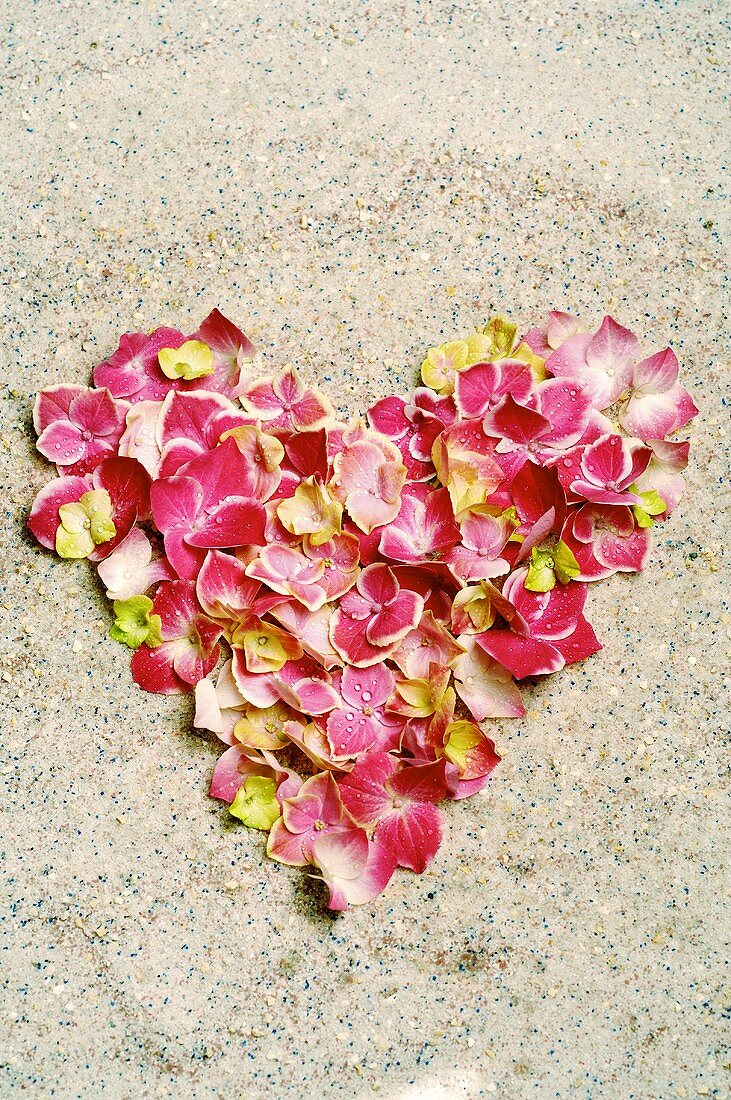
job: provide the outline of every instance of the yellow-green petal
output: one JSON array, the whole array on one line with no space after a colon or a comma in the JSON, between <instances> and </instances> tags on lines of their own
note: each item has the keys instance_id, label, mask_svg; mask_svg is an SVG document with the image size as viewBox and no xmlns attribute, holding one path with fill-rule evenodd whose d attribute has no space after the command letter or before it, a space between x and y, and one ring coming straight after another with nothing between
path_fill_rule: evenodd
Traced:
<instances>
[{"instance_id":1,"label":"yellow-green petal","mask_svg":"<svg viewBox=\"0 0 731 1100\"><path fill-rule=\"evenodd\" d=\"M479 728L473 723L467 720L458 720L449 724L446 732L444 748L444 754L450 762L454 764L462 771L466 769L468 762L468 754L482 742L483 736Z\"/></svg>"},{"instance_id":2,"label":"yellow-green petal","mask_svg":"<svg viewBox=\"0 0 731 1100\"><path fill-rule=\"evenodd\" d=\"M264 831L269 831L282 812L276 797L276 785L273 779L262 776L249 776L239 789L229 809L230 813L249 827Z\"/></svg>"},{"instance_id":3,"label":"yellow-green petal","mask_svg":"<svg viewBox=\"0 0 731 1100\"><path fill-rule=\"evenodd\" d=\"M556 577L554 570L555 563L553 552L544 551L534 547L531 552L530 563L524 585L527 590L532 592L543 593L549 592L555 587Z\"/></svg>"},{"instance_id":4,"label":"yellow-green petal","mask_svg":"<svg viewBox=\"0 0 731 1100\"><path fill-rule=\"evenodd\" d=\"M580 575L581 570L578 562L570 548L562 541L559 542L554 552L554 567L555 575L559 582L564 585L568 583Z\"/></svg>"},{"instance_id":5,"label":"yellow-green petal","mask_svg":"<svg viewBox=\"0 0 731 1100\"><path fill-rule=\"evenodd\" d=\"M79 531L70 531L61 524L56 531L55 545L56 551L60 557L67 559L84 559L94 550L95 545L87 528L83 528Z\"/></svg>"},{"instance_id":6,"label":"yellow-green petal","mask_svg":"<svg viewBox=\"0 0 731 1100\"><path fill-rule=\"evenodd\" d=\"M112 507L110 495L105 489L91 490L81 496L80 503L87 513L89 520L89 530L94 543L98 545L108 541L116 536L116 529L112 517Z\"/></svg>"},{"instance_id":7,"label":"yellow-green petal","mask_svg":"<svg viewBox=\"0 0 731 1100\"><path fill-rule=\"evenodd\" d=\"M110 630L110 636L115 640L132 648L136 648L145 643L153 647L162 644L160 616L152 614L153 602L148 596L138 595L122 601L114 600L115 621Z\"/></svg>"},{"instance_id":8,"label":"yellow-green petal","mask_svg":"<svg viewBox=\"0 0 731 1100\"><path fill-rule=\"evenodd\" d=\"M158 354L158 361L161 369L165 376L171 379L193 380L212 374L214 370L214 356L210 347L201 340L187 340L178 349L168 348L161 349Z\"/></svg>"}]
</instances>

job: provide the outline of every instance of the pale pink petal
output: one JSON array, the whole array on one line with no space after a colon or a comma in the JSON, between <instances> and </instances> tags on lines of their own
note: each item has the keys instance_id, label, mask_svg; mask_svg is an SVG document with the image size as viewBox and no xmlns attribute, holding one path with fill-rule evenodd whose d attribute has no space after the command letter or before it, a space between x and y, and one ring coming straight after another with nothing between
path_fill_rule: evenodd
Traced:
<instances>
[{"instance_id":1,"label":"pale pink petal","mask_svg":"<svg viewBox=\"0 0 731 1100\"><path fill-rule=\"evenodd\" d=\"M678 379L679 365L675 353L668 347L635 364L632 376L632 386L634 390L647 394L662 394L674 386Z\"/></svg>"},{"instance_id":2,"label":"pale pink petal","mask_svg":"<svg viewBox=\"0 0 731 1100\"><path fill-rule=\"evenodd\" d=\"M469 709L476 721L480 722L487 718L500 717L523 717L525 712L519 691L508 669L478 645L475 636L462 636L458 639L465 652L454 661L455 687L458 695ZM494 633L488 630L487 635Z\"/></svg>"}]
</instances>

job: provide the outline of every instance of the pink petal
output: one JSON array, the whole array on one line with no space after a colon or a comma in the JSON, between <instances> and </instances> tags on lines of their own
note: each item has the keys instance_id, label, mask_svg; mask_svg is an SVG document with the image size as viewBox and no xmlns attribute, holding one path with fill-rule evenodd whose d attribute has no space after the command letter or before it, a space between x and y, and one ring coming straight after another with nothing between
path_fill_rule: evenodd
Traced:
<instances>
[{"instance_id":1,"label":"pink petal","mask_svg":"<svg viewBox=\"0 0 731 1100\"><path fill-rule=\"evenodd\" d=\"M198 599L205 612L215 618L244 618L247 613L253 612L254 603L261 584L247 577L245 565L233 556L214 549L208 553L196 581L196 590Z\"/></svg>"},{"instance_id":2,"label":"pink petal","mask_svg":"<svg viewBox=\"0 0 731 1100\"><path fill-rule=\"evenodd\" d=\"M388 817L378 826L376 834L389 850L399 866L407 868L419 874L423 873L437 852L442 840L442 816L437 807L426 803L414 802Z\"/></svg>"},{"instance_id":3,"label":"pink petal","mask_svg":"<svg viewBox=\"0 0 731 1100\"><path fill-rule=\"evenodd\" d=\"M605 407L612 403L628 386L632 377L632 368L639 352L639 344L637 337L610 317L606 315L598 331L589 341L586 350L586 361L590 368L604 372L607 379L606 403Z\"/></svg>"},{"instance_id":4,"label":"pink petal","mask_svg":"<svg viewBox=\"0 0 731 1100\"><path fill-rule=\"evenodd\" d=\"M582 436L588 422L591 400L581 389L576 381L554 378L541 383L537 391L541 413L550 423L550 429L541 434L541 444L564 448L574 445Z\"/></svg>"},{"instance_id":5,"label":"pink petal","mask_svg":"<svg viewBox=\"0 0 731 1100\"><path fill-rule=\"evenodd\" d=\"M502 717L522 717L525 713L519 690L507 668L498 659L494 659L477 644L478 638L461 636L459 640L465 651L454 663L455 689L460 698L469 709L476 721L481 722L487 718ZM495 631L490 629L484 637L492 635Z\"/></svg>"},{"instance_id":6,"label":"pink petal","mask_svg":"<svg viewBox=\"0 0 731 1100\"><path fill-rule=\"evenodd\" d=\"M341 692L344 700L354 706L364 704L372 709L381 706L391 695L394 685L394 675L385 664L366 669L356 669L348 666L343 671L341 683Z\"/></svg>"},{"instance_id":7,"label":"pink petal","mask_svg":"<svg viewBox=\"0 0 731 1100\"><path fill-rule=\"evenodd\" d=\"M256 768L246 756L243 749L238 746L232 746L220 756L215 766L209 791L210 796L229 803L233 802L236 794L247 778L247 774L254 774Z\"/></svg>"},{"instance_id":8,"label":"pink petal","mask_svg":"<svg viewBox=\"0 0 731 1100\"><path fill-rule=\"evenodd\" d=\"M372 747L377 741L379 734L378 722L353 708L335 710L329 715L326 728L328 740L334 755L338 757L351 757L359 755Z\"/></svg>"},{"instance_id":9,"label":"pink petal","mask_svg":"<svg viewBox=\"0 0 731 1100\"><path fill-rule=\"evenodd\" d=\"M39 452L50 461L55 463L60 467L72 465L84 458L87 453L88 447L87 441L82 437L81 429L68 421L58 420L49 425L41 434L38 439L36 445Z\"/></svg>"},{"instance_id":10,"label":"pink petal","mask_svg":"<svg viewBox=\"0 0 731 1100\"><path fill-rule=\"evenodd\" d=\"M578 332L579 322L575 316L566 312L553 310L549 314L547 329L547 341L549 348L554 349L558 348Z\"/></svg>"},{"instance_id":11,"label":"pink petal","mask_svg":"<svg viewBox=\"0 0 731 1100\"><path fill-rule=\"evenodd\" d=\"M652 542L651 529L636 528L628 537L618 537L610 531L603 532L594 545L594 554L598 563L614 572L640 572L645 566L649 558Z\"/></svg>"},{"instance_id":12,"label":"pink petal","mask_svg":"<svg viewBox=\"0 0 731 1100\"><path fill-rule=\"evenodd\" d=\"M293 686L294 691L297 698L299 709L304 713L310 715L322 715L327 713L340 705L341 700L331 685L320 679L308 677L297 681Z\"/></svg>"},{"instance_id":13,"label":"pink petal","mask_svg":"<svg viewBox=\"0 0 731 1100\"><path fill-rule=\"evenodd\" d=\"M366 630L366 639L371 645L388 646L399 641L412 629L417 626L424 608L423 599L415 593L403 590L392 603L386 606L369 621Z\"/></svg>"},{"instance_id":14,"label":"pink petal","mask_svg":"<svg viewBox=\"0 0 731 1100\"><path fill-rule=\"evenodd\" d=\"M49 549L55 550L55 537L60 524L59 509L62 505L78 501L91 487L90 481L85 478L73 476L66 476L55 479L42 488L36 497L31 509L28 520L28 528L40 544Z\"/></svg>"},{"instance_id":15,"label":"pink petal","mask_svg":"<svg viewBox=\"0 0 731 1100\"><path fill-rule=\"evenodd\" d=\"M329 907L334 910L343 910L350 904L367 904L381 894L392 877L395 868L389 852L375 838L369 842L369 850L367 862L357 879L344 882L329 884L330 892ZM328 882L327 875L323 869L323 879Z\"/></svg>"},{"instance_id":16,"label":"pink petal","mask_svg":"<svg viewBox=\"0 0 731 1100\"><path fill-rule=\"evenodd\" d=\"M300 833L292 833L286 827L282 818L275 822L270 831L267 844L267 853L271 858L290 866L303 867L308 866L309 844L305 843L307 837Z\"/></svg>"},{"instance_id":17,"label":"pink petal","mask_svg":"<svg viewBox=\"0 0 731 1100\"><path fill-rule=\"evenodd\" d=\"M232 649L232 676L243 698L254 706L263 709L271 706L280 699L280 694L276 683L272 677L266 674L250 673L246 668L243 650L235 645Z\"/></svg>"},{"instance_id":18,"label":"pink petal","mask_svg":"<svg viewBox=\"0 0 731 1100\"><path fill-rule=\"evenodd\" d=\"M36 433L40 435L49 425L56 421L68 420L69 407L73 399L86 390L83 386L65 383L50 387L38 393L34 403L33 422Z\"/></svg>"},{"instance_id":19,"label":"pink petal","mask_svg":"<svg viewBox=\"0 0 731 1100\"><path fill-rule=\"evenodd\" d=\"M668 434L683 426L697 414L698 410L687 391L678 383L664 392L643 394L639 392L634 393L620 416L620 421L623 427L637 437L644 440L662 439Z\"/></svg>"}]
</instances>

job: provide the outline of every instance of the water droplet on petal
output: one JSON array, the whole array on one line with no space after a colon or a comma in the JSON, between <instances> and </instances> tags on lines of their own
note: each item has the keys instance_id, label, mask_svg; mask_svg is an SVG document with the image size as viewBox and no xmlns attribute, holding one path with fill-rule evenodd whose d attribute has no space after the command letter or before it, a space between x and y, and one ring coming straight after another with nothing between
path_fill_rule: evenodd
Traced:
<instances>
[{"instance_id":1,"label":"water droplet on petal","mask_svg":"<svg viewBox=\"0 0 731 1100\"><path fill-rule=\"evenodd\" d=\"M372 699L372 695L369 691L364 691L362 694L362 699L366 702L370 701L371 697Z\"/></svg>"},{"instance_id":2,"label":"water droplet on petal","mask_svg":"<svg viewBox=\"0 0 731 1100\"><path fill-rule=\"evenodd\" d=\"M359 691L361 690L361 686L360 684L356 684L354 685L353 686L355 691Z\"/></svg>"},{"instance_id":3,"label":"water droplet on petal","mask_svg":"<svg viewBox=\"0 0 731 1100\"><path fill-rule=\"evenodd\" d=\"M354 712L350 712L346 714L346 720L351 721L352 721L354 717Z\"/></svg>"}]
</instances>

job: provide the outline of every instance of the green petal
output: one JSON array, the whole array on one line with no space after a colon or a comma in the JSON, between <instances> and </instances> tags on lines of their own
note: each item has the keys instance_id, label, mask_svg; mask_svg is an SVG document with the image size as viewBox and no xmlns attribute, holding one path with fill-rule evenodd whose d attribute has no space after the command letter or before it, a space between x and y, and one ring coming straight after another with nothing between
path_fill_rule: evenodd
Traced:
<instances>
[{"instance_id":1,"label":"green petal","mask_svg":"<svg viewBox=\"0 0 731 1100\"><path fill-rule=\"evenodd\" d=\"M560 540L554 553L554 568L556 577L561 584L566 584L580 575L581 570L578 562L570 548Z\"/></svg>"},{"instance_id":2,"label":"green petal","mask_svg":"<svg viewBox=\"0 0 731 1100\"><path fill-rule=\"evenodd\" d=\"M160 631L161 625L160 616L150 614L154 605L149 597L140 595L122 601L114 600L115 623L110 630L110 636L115 640L132 648L136 648L149 640L151 634L154 638L153 645L161 645Z\"/></svg>"},{"instance_id":3,"label":"green petal","mask_svg":"<svg viewBox=\"0 0 731 1100\"><path fill-rule=\"evenodd\" d=\"M633 512L635 520L639 528L644 529L652 527L654 523L652 516L648 514L645 510L638 506L633 506Z\"/></svg>"},{"instance_id":4,"label":"green petal","mask_svg":"<svg viewBox=\"0 0 731 1100\"><path fill-rule=\"evenodd\" d=\"M166 348L161 349L158 354L158 361L161 369L167 378L174 379L192 380L212 374L214 370L214 357L211 348L201 340L187 340L178 349Z\"/></svg>"},{"instance_id":5,"label":"green petal","mask_svg":"<svg viewBox=\"0 0 731 1100\"><path fill-rule=\"evenodd\" d=\"M542 551L534 547L531 552L530 564L524 585L528 591L543 593L550 591L555 587L556 577L554 570L555 561L553 552Z\"/></svg>"},{"instance_id":6,"label":"green petal","mask_svg":"<svg viewBox=\"0 0 731 1100\"><path fill-rule=\"evenodd\" d=\"M282 812L276 797L276 785L273 779L262 776L250 776L238 790L234 800L228 811L250 828L269 831Z\"/></svg>"}]
</instances>

